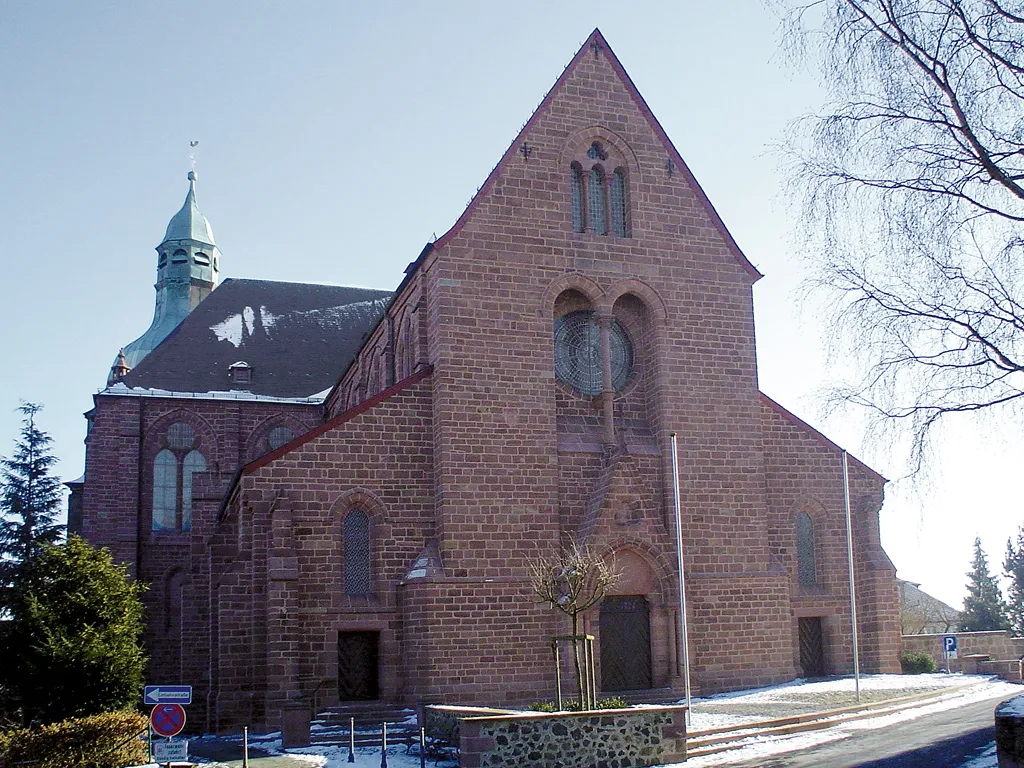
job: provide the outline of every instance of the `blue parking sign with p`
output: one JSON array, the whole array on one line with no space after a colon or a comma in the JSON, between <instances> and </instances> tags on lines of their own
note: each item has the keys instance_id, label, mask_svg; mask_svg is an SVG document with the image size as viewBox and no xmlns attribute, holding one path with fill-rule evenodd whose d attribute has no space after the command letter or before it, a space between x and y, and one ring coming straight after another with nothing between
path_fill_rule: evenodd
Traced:
<instances>
[{"instance_id":1,"label":"blue parking sign with p","mask_svg":"<svg viewBox=\"0 0 1024 768\"><path fill-rule=\"evenodd\" d=\"M943 646L944 652L949 653L957 652L957 637L954 635L943 635Z\"/></svg>"}]
</instances>

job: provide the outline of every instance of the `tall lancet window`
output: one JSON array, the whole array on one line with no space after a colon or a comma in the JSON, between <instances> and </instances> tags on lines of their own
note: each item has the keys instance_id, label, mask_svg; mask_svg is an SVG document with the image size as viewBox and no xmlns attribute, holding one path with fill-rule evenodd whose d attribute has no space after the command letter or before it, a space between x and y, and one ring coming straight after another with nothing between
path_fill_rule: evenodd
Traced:
<instances>
[{"instance_id":1,"label":"tall lancet window","mask_svg":"<svg viewBox=\"0 0 1024 768\"><path fill-rule=\"evenodd\" d=\"M611 216L613 233L619 237L628 237L625 171L620 168L615 170L611 182Z\"/></svg>"},{"instance_id":2,"label":"tall lancet window","mask_svg":"<svg viewBox=\"0 0 1024 768\"><path fill-rule=\"evenodd\" d=\"M368 516L362 510L353 509L345 516L343 526L343 558L344 590L345 594L362 596L369 595L371 591L370 548L370 529Z\"/></svg>"},{"instance_id":3,"label":"tall lancet window","mask_svg":"<svg viewBox=\"0 0 1024 768\"><path fill-rule=\"evenodd\" d=\"M157 454L154 463L153 503L153 514L152 527L154 531L176 530L177 490L177 459L169 449L164 449Z\"/></svg>"},{"instance_id":4,"label":"tall lancet window","mask_svg":"<svg viewBox=\"0 0 1024 768\"><path fill-rule=\"evenodd\" d=\"M796 524L797 544L798 580L801 587L808 588L814 588L818 586L816 561L814 527L813 522L809 514L804 511L797 516Z\"/></svg>"},{"instance_id":5,"label":"tall lancet window","mask_svg":"<svg viewBox=\"0 0 1024 768\"><path fill-rule=\"evenodd\" d=\"M572 204L573 228L574 232L581 233L585 231L584 205L584 188L583 171L580 163L574 162L571 166Z\"/></svg>"},{"instance_id":6,"label":"tall lancet window","mask_svg":"<svg viewBox=\"0 0 1024 768\"><path fill-rule=\"evenodd\" d=\"M605 176L603 169L599 166L594 166L590 172L588 181L589 213L590 230L596 234L607 234L606 213Z\"/></svg>"},{"instance_id":7,"label":"tall lancet window","mask_svg":"<svg viewBox=\"0 0 1024 768\"><path fill-rule=\"evenodd\" d=\"M181 530L186 531L191 530L192 492L192 475L197 472L205 472L207 468L205 459L200 452L193 450L185 456L182 466L182 493L181 516Z\"/></svg>"}]
</instances>

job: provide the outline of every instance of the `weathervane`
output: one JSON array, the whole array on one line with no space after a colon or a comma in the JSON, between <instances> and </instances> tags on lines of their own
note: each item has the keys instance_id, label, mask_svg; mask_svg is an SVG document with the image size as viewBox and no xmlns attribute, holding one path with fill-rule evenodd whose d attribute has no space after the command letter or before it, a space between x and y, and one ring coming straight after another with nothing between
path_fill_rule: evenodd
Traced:
<instances>
[{"instance_id":1,"label":"weathervane","mask_svg":"<svg viewBox=\"0 0 1024 768\"><path fill-rule=\"evenodd\" d=\"M189 154L189 158L191 166L191 170L194 172L196 168L196 164L195 147L199 145L199 140L194 140L189 143L191 150Z\"/></svg>"}]
</instances>

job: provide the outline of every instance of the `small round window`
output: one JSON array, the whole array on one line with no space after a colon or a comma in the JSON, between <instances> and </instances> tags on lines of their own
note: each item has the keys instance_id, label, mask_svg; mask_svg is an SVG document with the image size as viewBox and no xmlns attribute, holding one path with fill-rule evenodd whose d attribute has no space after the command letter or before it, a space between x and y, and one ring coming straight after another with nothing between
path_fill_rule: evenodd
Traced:
<instances>
[{"instance_id":1,"label":"small round window","mask_svg":"<svg viewBox=\"0 0 1024 768\"><path fill-rule=\"evenodd\" d=\"M567 384L581 394L589 396L600 394L603 390L600 332L595 313L589 310L570 312L556 320L554 330L555 352L555 373L558 381ZM633 367L633 346L626 331L618 321L612 321L610 338L612 379L612 386L615 391L621 391L629 382Z\"/></svg>"}]
</instances>

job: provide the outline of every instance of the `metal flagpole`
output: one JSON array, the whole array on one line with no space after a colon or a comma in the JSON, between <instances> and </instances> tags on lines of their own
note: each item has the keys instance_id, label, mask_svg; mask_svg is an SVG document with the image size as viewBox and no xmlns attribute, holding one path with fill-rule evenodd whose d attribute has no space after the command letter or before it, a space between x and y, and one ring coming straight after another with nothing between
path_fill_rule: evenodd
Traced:
<instances>
[{"instance_id":1,"label":"metal flagpole","mask_svg":"<svg viewBox=\"0 0 1024 768\"><path fill-rule=\"evenodd\" d=\"M686 713L686 721L689 725L691 700L688 637L683 550L682 537L682 528L677 443L677 436L674 432L670 434L671 440L673 480L675 520L679 579L679 595L684 675L684 688L687 708Z\"/></svg>"},{"instance_id":2,"label":"metal flagpole","mask_svg":"<svg viewBox=\"0 0 1024 768\"><path fill-rule=\"evenodd\" d=\"M854 667L856 702L860 703L859 680L859 654L854 571L854 563L851 512L849 485L848 460L847 451L843 449L842 455L843 481L847 540L849 579Z\"/></svg>"}]
</instances>

